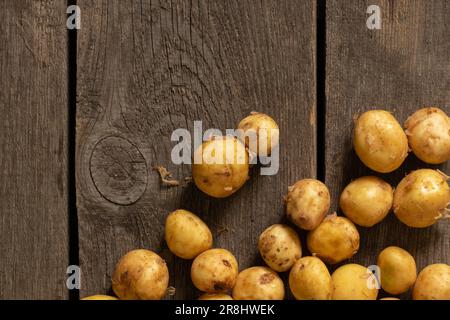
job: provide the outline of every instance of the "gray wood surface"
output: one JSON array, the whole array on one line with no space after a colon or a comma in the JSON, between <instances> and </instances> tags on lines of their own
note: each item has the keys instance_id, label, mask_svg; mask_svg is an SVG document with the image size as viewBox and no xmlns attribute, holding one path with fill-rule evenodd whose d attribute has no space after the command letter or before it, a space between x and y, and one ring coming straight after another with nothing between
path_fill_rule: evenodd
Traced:
<instances>
[{"instance_id":1,"label":"gray wood surface","mask_svg":"<svg viewBox=\"0 0 450 320\"><path fill-rule=\"evenodd\" d=\"M374 174L384 178L395 186L406 173L417 168L428 167L438 168L449 173L449 165L432 166L426 165L410 154L403 166L391 174L377 174L364 167L352 149L351 134L353 126L352 117L367 110L377 108L391 110L402 124L411 113L424 106L437 106L450 113L450 26L447 21L450 14L450 3L444 0L428 1L370 1L334 0L327 1L326 126L326 183L330 187L333 198L333 207L337 209L339 193L351 180L363 175ZM400 223L392 213L381 223L370 229L359 228L361 235L361 250L351 261L367 265L375 264L378 253L386 246L397 245L409 251L415 257L419 270L431 263L450 263L450 232L448 220L425 229L411 229ZM367 7L374 4L379 5L382 11L382 30L370 30L366 29Z\"/></svg>"},{"instance_id":2,"label":"gray wood surface","mask_svg":"<svg viewBox=\"0 0 450 320\"><path fill-rule=\"evenodd\" d=\"M195 298L199 295L191 283L189 273L191 262L175 258L168 250L163 238L164 221L169 212L178 208L187 208L202 217L212 229L215 247L227 248L235 254L242 268L262 263L257 252L257 238L264 228L284 218L283 198L288 186L300 178L314 176L316 171L315 126L315 1L144 1L79 1L83 15L83 25L78 37L77 154L77 179L80 258L83 275L81 295L108 292L113 268L119 257L131 249L146 248L159 252L167 261L170 271L170 285L176 288L175 298ZM157 172L151 171L154 165L164 165L177 180L190 176L190 165L173 165L170 156L174 143L170 141L172 131L178 128L193 129L193 120L203 120L203 128L235 128L240 119L253 110L265 112L275 117L281 128L280 172L275 176L260 176L257 167L253 171L251 180L233 196L225 199L213 199L203 194L192 184L174 188L161 187Z\"/></svg>"},{"instance_id":3,"label":"gray wood surface","mask_svg":"<svg viewBox=\"0 0 450 320\"><path fill-rule=\"evenodd\" d=\"M65 26L65 1L25 1L0 1L0 10L0 188L0 299L63 299L69 297L65 283L68 258L67 159L67 32Z\"/></svg>"}]
</instances>

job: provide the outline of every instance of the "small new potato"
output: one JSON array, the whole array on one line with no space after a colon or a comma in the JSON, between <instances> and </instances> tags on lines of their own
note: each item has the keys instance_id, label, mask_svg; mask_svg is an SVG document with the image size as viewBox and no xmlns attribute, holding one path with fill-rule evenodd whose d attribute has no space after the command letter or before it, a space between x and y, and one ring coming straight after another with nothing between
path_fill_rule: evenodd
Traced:
<instances>
[{"instance_id":1,"label":"small new potato","mask_svg":"<svg viewBox=\"0 0 450 320\"><path fill-rule=\"evenodd\" d=\"M289 277L289 285L291 291L297 300L330 300L332 296L333 288L332 280L329 272L325 264L318 258L308 256L300 259L295 263L290 272Z\"/></svg>"},{"instance_id":2,"label":"small new potato","mask_svg":"<svg viewBox=\"0 0 450 320\"><path fill-rule=\"evenodd\" d=\"M395 246L390 246L381 251L378 257L377 264L380 269L380 273L381 287L388 293L395 295L403 293L409 290L416 280L417 273L416 264L413 256L403 249Z\"/></svg>"},{"instance_id":3,"label":"small new potato","mask_svg":"<svg viewBox=\"0 0 450 320\"><path fill-rule=\"evenodd\" d=\"M428 107L417 111L407 119L405 123L406 133L411 149L418 158L427 163L436 164L442 163L450 159L450 119L444 111L438 108Z\"/></svg>"},{"instance_id":4,"label":"small new potato","mask_svg":"<svg viewBox=\"0 0 450 320\"><path fill-rule=\"evenodd\" d=\"M335 264L350 258L358 251L360 243L360 235L354 224L347 218L338 216L335 214L329 216L315 229L309 232L307 236L307 245L310 252L321 259L326 263Z\"/></svg>"},{"instance_id":5,"label":"small new potato","mask_svg":"<svg viewBox=\"0 0 450 320\"><path fill-rule=\"evenodd\" d=\"M82 300L119 300L115 297L106 295L91 295L93 296L88 296L81 299Z\"/></svg>"},{"instance_id":6,"label":"small new potato","mask_svg":"<svg viewBox=\"0 0 450 320\"><path fill-rule=\"evenodd\" d=\"M143 249L137 249L129 252L120 259L116 266L112 279L112 287L116 295L122 300L160 300L165 294L168 286L169 274L167 266L164 260L158 255L151 251Z\"/></svg>"},{"instance_id":7,"label":"small new potato","mask_svg":"<svg viewBox=\"0 0 450 320\"><path fill-rule=\"evenodd\" d=\"M242 187L249 178L249 157L244 145L235 137L228 136L222 137L212 137L211 140L204 142L194 153L194 162L192 169L193 180L198 188L205 193L213 197L220 198L228 197Z\"/></svg>"},{"instance_id":8,"label":"small new potato","mask_svg":"<svg viewBox=\"0 0 450 320\"><path fill-rule=\"evenodd\" d=\"M415 283L412 294L413 300L450 300L450 265L440 263L436 264L429 265L422 270L419 274Z\"/></svg>"},{"instance_id":9,"label":"small new potato","mask_svg":"<svg viewBox=\"0 0 450 320\"><path fill-rule=\"evenodd\" d=\"M332 296L332 300L376 300L378 295L378 289L376 288L374 276L370 270L363 266L356 264L347 264L336 269L332 275L332 280L334 288Z\"/></svg>"},{"instance_id":10,"label":"small new potato","mask_svg":"<svg viewBox=\"0 0 450 320\"><path fill-rule=\"evenodd\" d=\"M371 169L378 172L385 173L392 172L400 166L408 155L408 141L405 133L398 122L391 113L383 110L372 110L364 113L357 119L354 131L353 141L355 150L358 156L365 165Z\"/></svg>"},{"instance_id":11,"label":"small new potato","mask_svg":"<svg viewBox=\"0 0 450 320\"><path fill-rule=\"evenodd\" d=\"M356 224L365 227L370 227L378 223L386 217L392 207L393 197L393 188L386 182L378 177L370 176L361 177L353 181L345 187L340 197L340 206L345 215Z\"/></svg>"},{"instance_id":12,"label":"small new potato","mask_svg":"<svg viewBox=\"0 0 450 320\"><path fill-rule=\"evenodd\" d=\"M254 154L256 154L261 157L270 156L272 152L279 144L279 128L276 122L269 116L265 114L257 112L252 112L251 114L242 120L238 125L238 135L240 140L244 142L246 147Z\"/></svg>"},{"instance_id":13,"label":"small new potato","mask_svg":"<svg viewBox=\"0 0 450 320\"><path fill-rule=\"evenodd\" d=\"M286 205L287 215L290 220L299 227L305 230L313 230L321 223L327 214L330 207L330 194L326 185L319 181L314 179L304 179L296 182L293 186L289 187L289 191L286 200Z\"/></svg>"},{"instance_id":14,"label":"small new potato","mask_svg":"<svg viewBox=\"0 0 450 320\"><path fill-rule=\"evenodd\" d=\"M213 294L205 293L198 298L198 300L233 300L233 299L230 295L222 293L217 293Z\"/></svg>"},{"instance_id":15,"label":"small new potato","mask_svg":"<svg viewBox=\"0 0 450 320\"><path fill-rule=\"evenodd\" d=\"M293 229L288 226L280 224L275 224L264 230L259 239L258 246L261 256L270 268L278 272L283 272L289 270L297 260L301 258L302 252L301 244L298 235Z\"/></svg>"},{"instance_id":16,"label":"small new potato","mask_svg":"<svg viewBox=\"0 0 450 320\"><path fill-rule=\"evenodd\" d=\"M224 292L234 287L238 273L238 263L232 253L224 249L212 249L205 251L196 257L193 262L191 268L191 279L196 288L204 292L211 293L217 293Z\"/></svg>"},{"instance_id":17,"label":"small new potato","mask_svg":"<svg viewBox=\"0 0 450 320\"><path fill-rule=\"evenodd\" d=\"M419 169L411 173L401 180L394 193L393 210L398 219L408 226L418 228L422 228L430 226L437 222L438 220L447 216L447 207L450 202L450 189L445 177L440 171L429 169Z\"/></svg>"},{"instance_id":18,"label":"small new potato","mask_svg":"<svg viewBox=\"0 0 450 320\"><path fill-rule=\"evenodd\" d=\"M201 253L211 248L213 240L211 232L207 225L197 216L189 211L180 209L169 214L166 220L165 229L165 239L170 250L173 253L177 256L184 259L192 259Z\"/></svg>"},{"instance_id":19,"label":"small new potato","mask_svg":"<svg viewBox=\"0 0 450 320\"><path fill-rule=\"evenodd\" d=\"M244 270L239 273L232 295L235 300L283 300L285 292L283 282L276 272L266 267L256 266Z\"/></svg>"}]
</instances>

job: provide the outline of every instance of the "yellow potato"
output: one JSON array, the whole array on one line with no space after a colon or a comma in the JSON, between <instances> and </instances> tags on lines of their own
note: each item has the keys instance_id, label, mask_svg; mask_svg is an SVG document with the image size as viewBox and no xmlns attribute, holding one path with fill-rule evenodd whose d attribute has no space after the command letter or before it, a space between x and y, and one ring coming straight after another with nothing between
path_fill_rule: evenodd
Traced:
<instances>
[{"instance_id":1,"label":"yellow potato","mask_svg":"<svg viewBox=\"0 0 450 320\"><path fill-rule=\"evenodd\" d=\"M450 266L447 264L433 264L424 268L419 274L415 283L413 291L412 296L414 300L450 300Z\"/></svg>"},{"instance_id":2,"label":"yellow potato","mask_svg":"<svg viewBox=\"0 0 450 320\"><path fill-rule=\"evenodd\" d=\"M238 273L238 263L232 253L224 249L212 249L205 251L196 257L193 262L191 268L191 279L196 288L204 292L211 293L215 293L224 292L234 287Z\"/></svg>"},{"instance_id":3,"label":"yellow potato","mask_svg":"<svg viewBox=\"0 0 450 320\"><path fill-rule=\"evenodd\" d=\"M241 271L238 276L235 287L233 289L233 298L236 300L283 300L285 292L283 282L276 272L266 267L256 266Z\"/></svg>"},{"instance_id":4,"label":"yellow potato","mask_svg":"<svg viewBox=\"0 0 450 320\"><path fill-rule=\"evenodd\" d=\"M432 225L442 218L447 217L447 207L450 202L450 188L446 181L447 177L438 171L430 169L421 169L412 172L400 181L394 193L393 210L398 219L408 226L419 228L427 227Z\"/></svg>"},{"instance_id":5,"label":"yellow potato","mask_svg":"<svg viewBox=\"0 0 450 320\"><path fill-rule=\"evenodd\" d=\"M438 108L429 107L418 110L413 115L409 117L405 123L406 132L411 149L418 158L427 163L434 164L442 163L450 159L450 119L444 111Z\"/></svg>"},{"instance_id":6,"label":"yellow potato","mask_svg":"<svg viewBox=\"0 0 450 320\"><path fill-rule=\"evenodd\" d=\"M407 156L408 152L408 140L401 126L391 113L383 110L372 110L364 113L357 119L355 127L353 140L355 151L363 163L372 170L383 173L391 172L398 168L403 162Z\"/></svg>"},{"instance_id":7,"label":"yellow potato","mask_svg":"<svg viewBox=\"0 0 450 320\"><path fill-rule=\"evenodd\" d=\"M165 229L165 239L170 250L173 253L177 256L184 259L192 259L201 253L211 248L212 246L212 235L210 230L206 224L197 216L189 211L180 209L169 214L166 220Z\"/></svg>"},{"instance_id":8,"label":"yellow potato","mask_svg":"<svg viewBox=\"0 0 450 320\"><path fill-rule=\"evenodd\" d=\"M295 263L290 272L289 277L289 285L291 291L297 300L330 300L332 296L333 288L332 280L329 271L323 262L319 258L307 256L300 259Z\"/></svg>"},{"instance_id":9,"label":"yellow potato","mask_svg":"<svg viewBox=\"0 0 450 320\"><path fill-rule=\"evenodd\" d=\"M378 223L386 217L392 207L393 197L393 190L391 186L383 180L377 177L371 176L367 176L356 179L346 186L341 195L340 200L340 206L345 215L356 224L366 227L370 227Z\"/></svg>"},{"instance_id":10,"label":"yellow potato","mask_svg":"<svg viewBox=\"0 0 450 320\"><path fill-rule=\"evenodd\" d=\"M324 261L331 264L335 264L350 258L359 250L360 238L358 231L352 222L348 218L337 216L334 214L329 216L315 229L309 232L307 236L307 244L310 252Z\"/></svg>"},{"instance_id":11,"label":"yellow potato","mask_svg":"<svg viewBox=\"0 0 450 320\"><path fill-rule=\"evenodd\" d=\"M266 229L260 236L258 244L259 251L262 257L269 267L278 272L283 272L289 270L297 260L301 258L302 252L301 244L297 232L288 226L280 224L275 224Z\"/></svg>"},{"instance_id":12,"label":"yellow potato","mask_svg":"<svg viewBox=\"0 0 450 320\"><path fill-rule=\"evenodd\" d=\"M356 264L347 264L336 269L332 275L332 279L334 287L332 298L334 300L377 300L378 290L373 284L377 280L372 280L374 276L370 270L363 266Z\"/></svg>"},{"instance_id":13,"label":"yellow potato","mask_svg":"<svg viewBox=\"0 0 450 320\"><path fill-rule=\"evenodd\" d=\"M198 298L198 300L233 300L233 298L227 294L222 293L218 293L214 294L205 293Z\"/></svg>"},{"instance_id":14,"label":"yellow potato","mask_svg":"<svg viewBox=\"0 0 450 320\"><path fill-rule=\"evenodd\" d=\"M293 186L289 187L289 191L286 200L286 205L287 215L290 220L299 227L306 230L313 230L323 221L330 207L330 195L327 187L320 181L313 179L304 179L295 183Z\"/></svg>"},{"instance_id":15,"label":"yellow potato","mask_svg":"<svg viewBox=\"0 0 450 320\"><path fill-rule=\"evenodd\" d=\"M205 193L213 197L220 198L228 197L242 187L249 177L249 161L248 154L243 144L235 137L226 136L224 137L214 137L210 140L203 143L194 153L194 162L192 169L193 180L198 188Z\"/></svg>"},{"instance_id":16,"label":"yellow potato","mask_svg":"<svg viewBox=\"0 0 450 320\"><path fill-rule=\"evenodd\" d=\"M93 296L88 296L81 299L82 300L119 300L115 297L106 295L91 295Z\"/></svg>"},{"instance_id":17,"label":"yellow potato","mask_svg":"<svg viewBox=\"0 0 450 320\"><path fill-rule=\"evenodd\" d=\"M169 279L169 274L167 266L164 260L158 255L151 251L142 249L138 249L129 252L120 259L116 266L112 279L112 287L116 295L122 300L159 300L165 295Z\"/></svg>"},{"instance_id":18,"label":"yellow potato","mask_svg":"<svg viewBox=\"0 0 450 320\"><path fill-rule=\"evenodd\" d=\"M240 140L244 142L246 147L254 154L256 154L261 157L266 156L270 156L273 149L278 146L279 140L279 129L277 123L269 116L265 114L256 112L252 112L251 114L242 120L238 125L238 135Z\"/></svg>"},{"instance_id":19,"label":"yellow potato","mask_svg":"<svg viewBox=\"0 0 450 320\"><path fill-rule=\"evenodd\" d=\"M386 248L379 254L377 264L380 269L380 273L381 287L388 293L395 295L403 293L409 290L416 280L417 272L415 260L407 251L401 248L392 246Z\"/></svg>"},{"instance_id":20,"label":"yellow potato","mask_svg":"<svg viewBox=\"0 0 450 320\"><path fill-rule=\"evenodd\" d=\"M393 297L385 297L387 298L378 299L381 300L400 300L400 299Z\"/></svg>"}]
</instances>

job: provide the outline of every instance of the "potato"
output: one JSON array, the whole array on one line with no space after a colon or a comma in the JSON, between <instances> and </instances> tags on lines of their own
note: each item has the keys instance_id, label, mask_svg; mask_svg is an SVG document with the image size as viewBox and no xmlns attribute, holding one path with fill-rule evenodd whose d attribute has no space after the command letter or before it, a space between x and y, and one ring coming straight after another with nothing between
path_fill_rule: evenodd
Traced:
<instances>
[{"instance_id":1,"label":"potato","mask_svg":"<svg viewBox=\"0 0 450 320\"><path fill-rule=\"evenodd\" d=\"M330 195L327 187L320 181L313 179L304 179L295 183L293 186L289 187L289 191L286 200L286 205L287 215L290 220L299 227L306 230L313 230L323 221L330 207Z\"/></svg>"},{"instance_id":2,"label":"potato","mask_svg":"<svg viewBox=\"0 0 450 320\"><path fill-rule=\"evenodd\" d=\"M400 166L408 155L408 141L405 133L400 125L391 113L383 110L372 110L364 113L357 119L355 127L353 141L355 150L358 156L365 165L371 169L378 172L385 173L392 172Z\"/></svg>"},{"instance_id":3,"label":"potato","mask_svg":"<svg viewBox=\"0 0 450 320\"><path fill-rule=\"evenodd\" d=\"M333 286L330 274L324 263L319 258L307 256L300 259L295 263L289 274L289 285L291 291L297 300L330 300L332 295Z\"/></svg>"},{"instance_id":4,"label":"potato","mask_svg":"<svg viewBox=\"0 0 450 320\"><path fill-rule=\"evenodd\" d=\"M283 272L289 270L294 265L295 261L301 258L302 252L301 244L298 235L293 229L288 226L280 224L275 224L263 231L259 238L258 246L261 256L270 268L278 272Z\"/></svg>"},{"instance_id":5,"label":"potato","mask_svg":"<svg viewBox=\"0 0 450 320\"><path fill-rule=\"evenodd\" d=\"M129 252L120 259L116 266L112 279L112 287L116 295L122 300L160 300L165 294L168 286L169 274L167 266L164 260L158 255L152 251L141 249L137 249Z\"/></svg>"},{"instance_id":6,"label":"potato","mask_svg":"<svg viewBox=\"0 0 450 320\"><path fill-rule=\"evenodd\" d=\"M205 251L195 258L191 267L191 279L196 288L204 292L211 293L215 293L224 292L234 287L238 273L238 263L232 253L224 249L211 249L206 251Z\"/></svg>"},{"instance_id":7,"label":"potato","mask_svg":"<svg viewBox=\"0 0 450 320\"><path fill-rule=\"evenodd\" d=\"M377 264L380 269L380 273L381 287L388 293L395 295L403 293L409 290L416 280L417 273L415 260L407 251L401 248L393 246L390 246L381 251L378 257Z\"/></svg>"},{"instance_id":8,"label":"potato","mask_svg":"<svg viewBox=\"0 0 450 320\"><path fill-rule=\"evenodd\" d=\"M441 218L447 217L447 207L450 202L450 188L446 181L447 177L438 171L430 169L419 169L411 173L401 180L394 193L393 210L398 219L410 227L421 228L431 226Z\"/></svg>"},{"instance_id":9,"label":"potato","mask_svg":"<svg viewBox=\"0 0 450 320\"><path fill-rule=\"evenodd\" d=\"M400 299L393 297L387 297L383 298L378 300L400 300Z\"/></svg>"},{"instance_id":10,"label":"potato","mask_svg":"<svg viewBox=\"0 0 450 320\"><path fill-rule=\"evenodd\" d=\"M412 296L414 300L450 300L450 265L444 264L438 263L440 264L433 264L426 267L420 272L418 276L413 289Z\"/></svg>"},{"instance_id":11,"label":"potato","mask_svg":"<svg viewBox=\"0 0 450 320\"><path fill-rule=\"evenodd\" d=\"M82 300L119 300L115 297L106 295L91 295L93 296L88 296L81 299Z\"/></svg>"},{"instance_id":12,"label":"potato","mask_svg":"<svg viewBox=\"0 0 450 320\"><path fill-rule=\"evenodd\" d=\"M340 197L340 207L345 215L356 224L366 227L370 227L378 223L386 217L392 207L393 197L393 188L383 180L377 177L371 176L367 176L356 179L346 186Z\"/></svg>"},{"instance_id":13,"label":"potato","mask_svg":"<svg viewBox=\"0 0 450 320\"><path fill-rule=\"evenodd\" d=\"M193 180L198 188L205 193L213 197L220 198L228 197L242 187L249 177L249 161L248 154L243 144L235 137L228 136L223 137L214 137L210 140L203 143L194 153L194 162L192 169Z\"/></svg>"},{"instance_id":14,"label":"potato","mask_svg":"<svg viewBox=\"0 0 450 320\"><path fill-rule=\"evenodd\" d=\"M347 264L336 269L332 275L332 280L334 288L332 298L334 300L377 300L378 290L375 286L372 286L373 282L371 277L374 277L371 271L366 267L356 264Z\"/></svg>"},{"instance_id":15,"label":"potato","mask_svg":"<svg viewBox=\"0 0 450 320\"><path fill-rule=\"evenodd\" d=\"M256 266L244 270L239 273L232 295L235 300L283 300L285 292L283 282L276 272L266 267Z\"/></svg>"},{"instance_id":16,"label":"potato","mask_svg":"<svg viewBox=\"0 0 450 320\"><path fill-rule=\"evenodd\" d=\"M434 164L442 163L450 159L450 120L445 112L438 108L429 107L418 110L405 121L406 135L407 135L410 147L416 156L423 161L427 163Z\"/></svg>"},{"instance_id":17,"label":"potato","mask_svg":"<svg viewBox=\"0 0 450 320\"><path fill-rule=\"evenodd\" d=\"M227 294L222 293L218 293L214 294L205 293L198 298L198 300L233 300L233 298Z\"/></svg>"},{"instance_id":18,"label":"potato","mask_svg":"<svg viewBox=\"0 0 450 320\"><path fill-rule=\"evenodd\" d=\"M238 125L238 138L245 143L245 145L252 153L262 157L271 155L273 149L277 147L279 142L279 129L277 123L269 116L265 114L257 112L252 112L251 114L242 120Z\"/></svg>"},{"instance_id":19,"label":"potato","mask_svg":"<svg viewBox=\"0 0 450 320\"><path fill-rule=\"evenodd\" d=\"M169 214L166 220L165 229L165 239L170 250L173 253L177 256L184 259L192 259L201 253L211 248L212 246L212 235L210 230L206 224L197 216L189 211L180 209Z\"/></svg>"},{"instance_id":20,"label":"potato","mask_svg":"<svg viewBox=\"0 0 450 320\"><path fill-rule=\"evenodd\" d=\"M315 229L309 232L307 236L307 245L310 252L324 261L331 264L335 264L351 257L358 251L360 242L360 236L357 229L351 221L344 217L340 217L335 214L329 216Z\"/></svg>"}]
</instances>

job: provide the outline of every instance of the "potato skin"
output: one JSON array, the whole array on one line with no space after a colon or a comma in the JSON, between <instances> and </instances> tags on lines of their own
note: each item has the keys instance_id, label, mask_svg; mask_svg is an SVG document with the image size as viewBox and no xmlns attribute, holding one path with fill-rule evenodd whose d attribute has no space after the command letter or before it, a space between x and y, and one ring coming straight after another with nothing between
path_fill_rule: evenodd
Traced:
<instances>
[{"instance_id":1,"label":"potato skin","mask_svg":"<svg viewBox=\"0 0 450 320\"><path fill-rule=\"evenodd\" d=\"M234 287L238 273L238 263L232 253L224 249L211 249L206 251L205 251L195 258L191 267L191 279L196 288L204 292L211 293L216 293L225 292Z\"/></svg>"},{"instance_id":2,"label":"potato skin","mask_svg":"<svg viewBox=\"0 0 450 320\"><path fill-rule=\"evenodd\" d=\"M430 226L446 215L446 208L450 201L450 189L443 174L438 171L430 169L419 169L408 174L398 185L394 193L393 209L395 214L399 220L410 227L421 228Z\"/></svg>"},{"instance_id":3,"label":"potato skin","mask_svg":"<svg viewBox=\"0 0 450 320\"><path fill-rule=\"evenodd\" d=\"M392 172L400 166L408 155L408 141L406 135L398 122L391 113L383 110L372 110L364 113L357 119L354 131L353 141L355 150L358 156L365 165L371 169L378 172L385 173Z\"/></svg>"},{"instance_id":4,"label":"potato skin","mask_svg":"<svg viewBox=\"0 0 450 320\"><path fill-rule=\"evenodd\" d=\"M276 272L266 267L256 266L244 270L239 273L232 295L235 300L283 300L285 292L283 282Z\"/></svg>"},{"instance_id":5,"label":"potato skin","mask_svg":"<svg viewBox=\"0 0 450 320\"><path fill-rule=\"evenodd\" d=\"M334 300L376 300L378 295L378 289L374 288L370 289L368 285L368 279L372 274L366 267L356 264L347 264L336 269L332 275L332 279L334 288L332 298Z\"/></svg>"},{"instance_id":6,"label":"potato skin","mask_svg":"<svg viewBox=\"0 0 450 320\"><path fill-rule=\"evenodd\" d=\"M211 248L213 241L211 232L207 225L197 216L189 211L180 209L170 213L166 219L165 230L165 240L171 252L177 256L184 259L192 259L201 253Z\"/></svg>"},{"instance_id":7,"label":"potato skin","mask_svg":"<svg viewBox=\"0 0 450 320\"><path fill-rule=\"evenodd\" d=\"M433 264L424 268L419 274L416 281L412 294L413 300L450 300L450 265L446 264Z\"/></svg>"},{"instance_id":8,"label":"potato skin","mask_svg":"<svg viewBox=\"0 0 450 320\"><path fill-rule=\"evenodd\" d=\"M353 181L345 187L340 197L340 206L344 214L353 222L358 225L366 227L370 227L378 223L386 217L392 207L393 197L393 188L386 182L378 177L370 176L364 176Z\"/></svg>"},{"instance_id":9,"label":"potato skin","mask_svg":"<svg viewBox=\"0 0 450 320\"><path fill-rule=\"evenodd\" d=\"M266 114L257 112L252 112L250 115L241 120L238 125L239 133L239 138L252 153L260 156L270 156L274 148L278 146L279 142L279 128L275 120ZM257 139L256 145L249 143L248 131L253 131ZM264 135L260 137L260 130L265 130ZM264 137L264 141L260 139Z\"/></svg>"},{"instance_id":10,"label":"potato skin","mask_svg":"<svg viewBox=\"0 0 450 320\"><path fill-rule=\"evenodd\" d=\"M380 273L381 287L388 293L395 295L403 293L409 290L416 280L417 274L416 264L413 256L403 249L395 246L390 246L381 251L378 257L377 264L380 269Z\"/></svg>"},{"instance_id":11,"label":"potato skin","mask_svg":"<svg viewBox=\"0 0 450 320\"><path fill-rule=\"evenodd\" d=\"M104 295L93 295L82 298L81 300L118 300L118 298L112 296Z\"/></svg>"},{"instance_id":12,"label":"potato skin","mask_svg":"<svg viewBox=\"0 0 450 320\"><path fill-rule=\"evenodd\" d=\"M205 293L198 298L198 300L233 300L233 299L230 295L222 293L217 293L213 294Z\"/></svg>"},{"instance_id":13,"label":"potato skin","mask_svg":"<svg viewBox=\"0 0 450 320\"><path fill-rule=\"evenodd\" d=\"M321 223L327 214L330 207L330 196L329 191L325 184L315 179L303 179L296 182L293 186L289 187L289 191L286 200L286 205L287 215L290 220L299 227L305 230L313 230Z\"/></svg>"},{"instance_id":14,"label":"potato skin","mask_svg":"<svg viewBox=\"0 0 450 320\"><path fill-rule=\"evenodd\" d=\"M258 246L261 256L270 268L278 272L283 272L289 270L300 257L301 259L302 251L300 240L295 230L286 225L279 224L275 224L264 230L259 239Z\"/></svg>"},{"instance_id":15,"label":"potato skin","mask_svg":"<svg viewBox=\"0 0 450 320\"><path fill-rule=\"evenodd\" d=\"M432 164L437 164L442 163L450 159L450 119L444 111L438 108L428 107L417 111L406 120L405 124L406 132L411 149L418 158L427 163Z\"/></svg>"},{"instance_id":16,"label":"potato skin","mask_svg":"<svg viewBox=\"0 0 450 320\"><path fill-rule=\"evenodd\" d=\"M122 300L159 300L165 295L169 279L169 274L167 266L164 260L158 255L151 251L143 249L137 249L129 252L120 259L116 266L112 279L112 287L116 295Z\"/></svg>"},{"instance_id":17,"label":"potato skin","mask_svg":"<svg viewBox=\"0 0 450 320\"><path fill-rule=\"evenodd\" d=\"M307 236L307 243L309 251L315 256L327 263L334 264L338 263L351 257L358 251L360 242L360 236L358 231L352 222L347 218L338 216L336 214L328 216L316 229L309 232Z\"/></svg>"},{"instance_id":18,"label":"potato skin","mask_svg":"<svg viewBox=\"0 0 450 320\"><path fill-rule=\"evenodd\" d=\"M235 137L228 136L223 137L214 137L210 140L203 143L194 153L194 162L192 169L193 180L198 188L205 193L213 197L220 198L228 197L242 187L249 178L249 161L248 154L243 144Z\"/></svg>"},{"instance_id":19,"label":"potato skin","mask_svg":"<svg viewBox=\"0 0 450 320\"><path fill-rule=\"evenodd\" d=\"M300 259L295 263L290 272L289 277L289 282L290 290L297 300L330 300L332 296L333 288L332 280L329 272L326 266L319 258L308 256Z\"/></svg>"}]
</instances>

